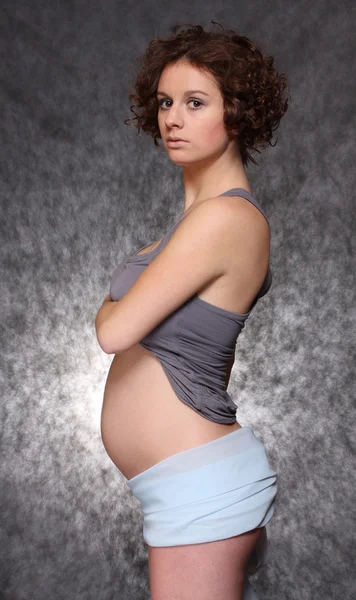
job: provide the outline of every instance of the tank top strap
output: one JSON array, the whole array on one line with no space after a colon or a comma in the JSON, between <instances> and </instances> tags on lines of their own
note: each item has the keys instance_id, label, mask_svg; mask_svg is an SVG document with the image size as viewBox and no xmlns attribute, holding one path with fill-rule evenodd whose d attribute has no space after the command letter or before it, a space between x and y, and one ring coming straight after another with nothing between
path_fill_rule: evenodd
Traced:
<instances>
[{"instance_id":1,"label":"tank top strap","mask_svg":"<svg viewBox=\"0 0 356 600\"><path fill-rule=\"evenodd\" d=\"M166 244L171 237L181 221L183 221L187 214L183 215L181 215L181 217L174 223L172 227L168 229L168 230L164 235L156 249L160 249L161 250Z\"/></svg>"},{"instance_id":2,"label":"tank top strap","mask_svg":"<svg viewBox=\"0 0 356 600\"><path fill-rule=\"evenodd\" d=\"M150 259L158 254L161 250L167 243L170 238L173 234L178 225L183 218L188 215L184 215L184 216L174 223L172 227L167 230L156 247L153 250L139 254L137 254L148 246L145 246L140 249L134 254L130 256L131 262L132 260L145 261L146 259Z\"/></svg>"}]
</instances>

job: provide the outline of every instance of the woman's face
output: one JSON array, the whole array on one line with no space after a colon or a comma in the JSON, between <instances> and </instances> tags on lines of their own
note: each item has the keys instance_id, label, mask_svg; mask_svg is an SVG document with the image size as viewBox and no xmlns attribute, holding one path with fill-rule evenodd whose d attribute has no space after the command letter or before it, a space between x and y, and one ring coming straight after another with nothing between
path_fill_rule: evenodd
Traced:
<instances>
[{"instance_id":1,"label":"woman's face","mask_svg":"<svg viewBox=\"0 0 356 600\"><path fill-rule=\"evenodd\" d=\"M226 149L231 141L227 134L223 120L224 113L223 98L215 80L211 74L205 71L201 71L189 64L181 62L174 65L168 65L161 74L157 88L158 112L158 124L164 146L171 160L176 164L187 165L206 159L220 156ZM169 145L168 137L185 139L185 142L175 145Z\"/></svg>"}]
</instances>

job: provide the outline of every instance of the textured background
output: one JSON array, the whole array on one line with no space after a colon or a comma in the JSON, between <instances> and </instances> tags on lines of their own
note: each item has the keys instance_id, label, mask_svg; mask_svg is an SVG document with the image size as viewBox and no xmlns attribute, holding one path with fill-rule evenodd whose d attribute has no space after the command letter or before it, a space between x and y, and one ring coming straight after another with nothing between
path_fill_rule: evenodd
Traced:
<instances>
[{"instance_id":1,"label":"textured background","mask_svg":"<svg viewBox=\"0 0 356 600\"><path fill-rule=\"evenodd\" d=\"M271 267L275 278L270 293L259 303L238 341L236 361L229 388L238 406L238 421L251 426L264 442L279 483L275 514L267 529L270 542L268 564L252 580L261 600L352 600L356 597L355 566L355 257L355 96L355 4L329 1L198 1L165 3L117 1L2 1L0 10L1 60L0 92L1 114L1 424L1 598L8 600L141 600L149 598L147 547L143 541L141 508L104 451L99 430L101 403L107 372L113 357L102 352L95 337L94 316L109 288L110 276L124 253L160 238L184 208L181 172L149 138L122 123L130 114L127 94L134 79L137 59L153 36L169 34L168 26L185 22L210 26L211 19L247 35L275 58L278 70L290 76L292 103L277 132L278 144L255 156L260 166L251 165L247 170L254 194L268 214L272 230Z\"/></svg>"}]
</instances>

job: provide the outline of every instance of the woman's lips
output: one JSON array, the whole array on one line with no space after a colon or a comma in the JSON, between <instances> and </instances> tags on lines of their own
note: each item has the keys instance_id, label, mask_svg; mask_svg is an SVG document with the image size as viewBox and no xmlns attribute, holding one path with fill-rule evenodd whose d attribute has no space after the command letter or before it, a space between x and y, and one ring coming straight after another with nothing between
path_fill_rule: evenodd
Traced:
<instances>
[{"instance_id":1,"label":"woman's lips","mask_svg":"<svg viewBox=\"0 0 356 600\"><path fill-rule=\"evenodd\" d=\"M182 146L187 143L189 143L183 140L172 141L174 140L168 140L168 142L167 142L170 147L178 147Z\"/></svg>"}]
</instances>

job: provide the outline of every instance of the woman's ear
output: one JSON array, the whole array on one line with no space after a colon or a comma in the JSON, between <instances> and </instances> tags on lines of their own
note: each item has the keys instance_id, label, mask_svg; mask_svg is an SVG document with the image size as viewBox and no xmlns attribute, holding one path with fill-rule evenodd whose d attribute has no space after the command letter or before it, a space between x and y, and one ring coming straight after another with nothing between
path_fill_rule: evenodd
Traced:
<instances>
[{"instance_id":1,"label":"woman's ear","mask_svg":"<svg viewBox=\"0 0 356 600\"><path fill-rule=\"evenodd\" d=\"M237 138L239 133L237 128L233 128L235 129L230 130L228 134L229 140L233 140Z\"/></svg>"}]
</instances>

